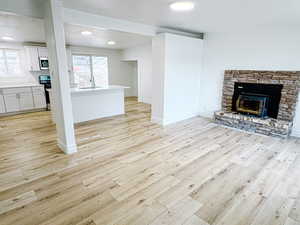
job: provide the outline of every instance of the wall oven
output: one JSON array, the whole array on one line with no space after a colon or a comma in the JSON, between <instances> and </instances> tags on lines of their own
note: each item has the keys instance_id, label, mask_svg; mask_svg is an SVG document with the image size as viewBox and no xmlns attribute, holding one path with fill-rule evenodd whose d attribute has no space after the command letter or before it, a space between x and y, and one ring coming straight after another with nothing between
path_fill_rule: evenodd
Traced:
<instances>
[{"instance_id":1,"label":"wall oven","mask_svg":"<svg viewBox=\"0 0 300 225\"><path fill-rule=\"evenodd\" d=\"M47 57L39 57L40 70L49 70L49 62Z\"/></svg>"}]
</instances>

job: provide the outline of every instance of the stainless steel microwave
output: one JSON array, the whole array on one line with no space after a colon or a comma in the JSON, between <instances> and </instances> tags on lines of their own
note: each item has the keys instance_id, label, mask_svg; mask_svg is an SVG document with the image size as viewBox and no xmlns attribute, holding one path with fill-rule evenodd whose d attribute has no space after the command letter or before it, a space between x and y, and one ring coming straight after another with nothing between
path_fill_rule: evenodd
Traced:
<instances>
[{"instance_id":1,"label":"stainless steel microwave","mask_svg":"<svg viewBox=\"0 0 300 225\"><path fill-rule=\"evenodd\" d=\"M49 70L49 62L47 57L39 57L40 70Z\"/></svg>"}]
</instances>

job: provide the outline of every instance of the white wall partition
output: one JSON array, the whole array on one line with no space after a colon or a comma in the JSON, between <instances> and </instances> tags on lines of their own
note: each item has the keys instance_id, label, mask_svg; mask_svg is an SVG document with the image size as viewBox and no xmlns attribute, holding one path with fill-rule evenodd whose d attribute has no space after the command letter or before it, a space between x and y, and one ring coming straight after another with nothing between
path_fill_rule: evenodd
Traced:
<instances>
[{"instance_id":1,"label":"white wall partition","mask_svg":"<svg viewBox=\"0 0 300 225\"><path fill-rule=\"evenodd\" d=\"M202 67L202 54L203 40L199 39L171 34L161 34L153 39L153 86L155 90L153 94L153 102L152 121L165 125L186 119L195 116L199 114L199 97L200 79Z\"/></svg>"},{"instance_id":2,"label":"white wall partition","mask_svg":"<svg viewBox=\"0 0 300 225\"><path fill-rule=\"evenodd\" d=\"M139 101L151 104L152 94L152 47L150 42L149 44L123 50L122 59L125 61L137 61L138 77L138 93Z\"/></svg>"},{"instance_id":3,"label":"white wall partition","mask_svg":"<svg viewBox=\"0 0 300 225\"><path fill-rule=\"evenodd\" d=\"M200 96L200 109L201 115L211 117L213 116L213 112L221 109L221 102L223 82L224 70L229 69L233 69L241 70L245 69L254 70L300 70L300 65L299 61L300 57L300 31L267 31L252 33L209 33L204 36L204 71L201 77ZM296 135L296 133L300 136L300 107L298 103L293 134Z\"/></svg>"}]
</instances>

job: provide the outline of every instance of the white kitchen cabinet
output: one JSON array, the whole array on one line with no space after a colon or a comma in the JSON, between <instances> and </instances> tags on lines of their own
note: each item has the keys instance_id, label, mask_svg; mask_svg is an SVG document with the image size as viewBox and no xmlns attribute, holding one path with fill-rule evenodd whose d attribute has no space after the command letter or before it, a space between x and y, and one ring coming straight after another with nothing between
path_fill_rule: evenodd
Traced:
<instances>
[{"instance_id":1,"label":"white kitchen cabinet","mask_svg":"<svg viewBox=\"0 0 300 225\"><path fill-rule=\"evenodd\" d=\"M2 95L0 95L0 113L5 113L6 111L4 100L4 96Z\"/></svg>"},{"instance_id":2,"label":"white kitchen cabinet","mask_svg":"<svg viewBox=\"0 0 300 225\"><path fill-rule=\"evenodd\" d=\"M0 89L0 114L12 113L23 112L36 109L46 109L46 103L44 87L42 86L34 86L30 87L18 87L4 88Z\"/></svg>"},{"instance_id":3,"label":"white kitchen cabinet","mask_svg":"<svg viewBox=\"0 0 300 225\"><path fill-rule=\"evenodd\" d=\"M45 94L40 92L33 92L34 107L35 109L46 108L46 105Z\"/></svg>"},{"instance_id":4,"label":"white kitchen cabinet","mask_svg":"<svg viewBox=\"0 0 300 225\"><path fill-rule=\"evenodd\" d=\"M19 99L19 103L20 107L19 105L21 111L30 110L34 108L33 97L31 92L29 93L22 93L18 94Z\"/></svg>"},{"instance_id":5,"label":"white kitchen cabinet","mask_svg":"<svg viewBox=\"0 0 300 225\"><path fill-rule=\"evenodd\" d=\"M48 49L45 47L38 47L38 53L39 57L49 58L48 57Z\"/></svg>"},{"instance_id":6,"label":"white kitchen cabinet","mask_svg":"<svg viewBox=\"0 0 300 225\"><path fill-rule=\"evenodd\" d=\"M12 112L20 111L20 107L19 102L18 94L5 94L4 97L4 99L6 107L6 111L7 113Z\"/></svg>"},{"instance_id":7,"label":"white kitchen cabinet","mask_svg":"<svg viewBox=\"0 0 300 225\"><path fill-rule=\"evenodd\" d=\"M36 47L31 46L27 46L25 47L28 59L28 64L29 62L28 68L29 66L29 71L40 71L39 58L38 48Z\"/></svg>"}]
</instances>

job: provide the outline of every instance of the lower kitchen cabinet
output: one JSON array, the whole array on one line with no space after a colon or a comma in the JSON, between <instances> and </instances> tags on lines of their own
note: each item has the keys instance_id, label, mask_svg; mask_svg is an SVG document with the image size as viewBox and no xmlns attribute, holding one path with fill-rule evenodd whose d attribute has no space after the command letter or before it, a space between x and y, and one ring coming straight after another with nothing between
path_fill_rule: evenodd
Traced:
<instances>
[{"instance_id":1,"label":"lower kitchen cabinet","mask_svg":"<svg viewBox=\"0 0 300 225\"><path fill-rule=\"evenodd\" d=\"M44 88L40 86L34 86L36 87L12 88L0 89L0 114L10 113L15 112L19 112L38 109L45 109L46 107L46 101L45 97Z\"/></svg>"},{"instance_id":2,"label":"lower kitchen cabinet","mask_svg":"<svg viewBox=\"0 0 300 225\"><path fill-rule=\"evenodd\" d=\"M20 93L19 96L19 101L20 109L21 111L25 110L29 110L34 108L34 105L32 93Z\"/></svg>"},{"instance_id":3,"label":"lower kitchen cabinet","mask_svg":"<svg viewBox=\"0 0 300 225\"><path fill-rule=\"evenodd\" d=\"M46 108L46 103L45 94L40 92L33 92L34 108L37 109L42 108Z\"/></svg>"},{"instance_id":4,"label":"lower kitchen cabinet","mask_svg":"<svg viewBox=\"0 0 300 225\"><path fill-rule=\"evenodd\" d=\"M6 108L6 112L8 113L13 112L20 111L19 99L17 95L18 94L5 94L4 96L4 100Z\"/></svg>"},{"instance_id":5,"label":"lower kitchen cabinet","mask_svg":"<svg viewBox=\"0 0 300 225\"><path fill-rule=\"evenodd\" d=\"M0 113L5 113L6 111L5 104L4 103L4 99L3 95L0 95Z\"/></svg>"}]
</instances>

